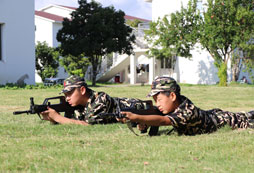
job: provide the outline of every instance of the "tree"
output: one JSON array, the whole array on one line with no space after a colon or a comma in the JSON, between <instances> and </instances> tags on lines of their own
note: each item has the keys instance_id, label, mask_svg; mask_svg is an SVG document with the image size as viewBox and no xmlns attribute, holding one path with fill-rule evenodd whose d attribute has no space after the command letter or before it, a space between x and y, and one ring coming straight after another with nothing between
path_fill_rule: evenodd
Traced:
<instances>
[{"instance_id":1,"label":"tree","mask_svg":"<svg viewBox=\"0 0 254 173\"><path fill-rule=\"evenodd\" d=\"M120 10L116 11L113 6L103 8L101 4L98 3L93 0L89 3L85 0L78 0L79 6L76 10L71 13L71 19L65 18L63 22L63 27L58 31L57 36L57 40L62 43L60 46L61 52L64 56L69 55L81 58L83 54L92 65L92 85L96 85L96 78L99 68L101 61L102 56L109 54L113 52L117 52L121 54L125 53L130 55L133 49L132 44L135 40L135 36L131 34L132 30L129 26L125 25L124 12ZM74 60L78 62L78 59Z\"/></svg>"},{"instance_id":2,"label":"tree","mask_svg":"<svg viewBox=\"0 0 254 173\"><path fill-rule=\"evenodd\" d=\"M56 77L56 76L58 72L59 62L58 64L59 58L59 52L57 51L53 48L48 46L48 45L45 41L43 42L37 42L36 49L36 69L38 74L42 79L43 82L45 79L46 78L52 77Z\"/></svg>"},{"instance_id":3,"label":"tree","mask_svg":"<svg viewBox=\"0 0 254 173\"><path fill-rule=\"evenodd\" d=\"M233 53L231 61L232 73L232 81L238 81L239 77L241 71L244 71L248 73L251 79L252 83L254 82L254 76L253 72L254 62L254 46L252 42L253 41L249 41L249 44L247 44L246 49L250 49L248 50L238 49L235 51Z\"/></svg>"},{"instance_id":4,"label":"tree","mask_svg":"<svg viewBox=\"0 0 254 173\"><path fill-rule=\"evenodd\" d=\"M250 76L251 82L254 83L254 72L253 74L254 68L254 58L252 54L252 56L249 60L248 58L246 59L245 60L245 67L244 71L248 72L248 73Z\"/></svg>"},{"instance_id":5,"label":"tree","mask_svg":"<svg viewBox=\"0 0 254 173\"><path fill-rule=\"evenodd\" d=\"M137 28L140 23L142 23L142 21L137 19L133 19L135 20L128 20L127 19L126 24L132 27Z\"/></svg>"},{"instance_id":6,"label":"tree","mask_svg":"<svg viewBox=\"0 0 254 173\"><path fill-rule=\"evenodd\" d=\"M60 63L68 73L68 74L73 75L77 75L81 77L84 77L85 72L86 74L87 69L90 64L88 60L84 55L79 55L81 56L77 57L71 55L67 55L59 60L60 62Z\"/></svg>"},{"instance_id":7,"label":"tree","mask_svg":"<svg viewBox=\"0 0 254 173\"><path fill-rule=\"evenodd\" d=\"M251 50L253 46L249 42L253 36L254 30L254 14L253 10L254 5L251 0L208 0L206 5L205 3L206 9L202 12L199 11L197 0L190 0L188 4L187 8L181 8L182 11L171 14L170 23L165 16L162 21L151 24L156 28L149 31L155 33L154 38L159 38L151 41L162 48L157 51L158 47L150 49L151 54L153 55L170 57L173 53L179 56L186 57L191 57L190 52L196 44L201 44L202 48L207 50L215 60L215 65L218 69L218 75L220 79L219 84L225 86L227 81L227 65L230 58L231 60L233 51L237 49L247 51L247 52ZM153 30L158 29L161 31L158 34Z\"/></svg>"},{"instance_id":8,"label":"tree","mask_svg":"<svg viewBox=\"0 0 254 173\"><path fill-rule=\"evenodd\" d=\"M232 54L231 62L232 76L232 81L236 82L239 78L240 73L242 70L243 64L243 60L241 54L240 56L240 51L236 50L238 51L234 51Z\"/></svg>"},{"instance_id":9,"label":"tree","mask_svg":"<svg viewBox=\"0 0 254 173\"><path fill-rule=\"evenodd\" d=\"M189 3L188 8L181 8L181 11L177 11L176 13L172 13L163 17L161 20L160 18L155 22L151 22L149 30L145 32L146 34L145 38L150 43L151 47L148 52L150 56L156 57L158 59L162 59L166 58L171 59L171 62L175 62L175 55L188 58L191 58L192 56L190 52L193 48L196 43L198 38L197 35L199 27L201 18L199 11L197 9L196 3ZM174 67L174 63L172 63L172 68ZM196 0L193 1L196 2Z\"/></svg>"},{"instance_id":10,"label":"tree","mask_svg":"<svg viewBox=\"0 0 254 173\"><path fill-rule=\"evenodd\" d=\"M250 44L247 45L247 49L250 49L246 51L243 51L243 62L245 69L243 71L247 72L249 75L252 82L253 84L254 82L254 72L253 74L254 70L254 48L253 39L252 41L251 39Z\"/></svg>"},{"instance_id":11,"label":"tree","mask_svg":"<svg viewBox=\"0 0 254 173\"><path fill-rule=\"evenodd\" d=\"M254 5L252 1L253 0L208 0L207 10L204 14L204 18L203 22L201 26L202 28L200 36L200 41L203 46L208 50L211 55L215 60L215 64L219 69L219 73L223 74L219 74L220 80L220 85L226 85L227 79L227 68L224 67L227 66L229 60L232 59L232 55L235 50L247 50L251 48L249 42L253 36L254 28L254 11L253 13Z\"/></svg>"}]
</instances>

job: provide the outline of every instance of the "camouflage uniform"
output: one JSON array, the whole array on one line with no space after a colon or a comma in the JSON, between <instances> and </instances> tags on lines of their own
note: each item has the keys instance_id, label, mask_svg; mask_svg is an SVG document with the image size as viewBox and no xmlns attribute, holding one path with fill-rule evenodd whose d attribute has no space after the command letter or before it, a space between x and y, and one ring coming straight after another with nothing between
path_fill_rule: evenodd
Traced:
<instances>
[{"instance_id":1,"label":"camouflage uniform","mask_svg":"<svg viewBox=\"0 0 254 173\"><path fill-rule=\"evenodd\" d=\"M254 111L246 113L242 112L234 113L226 111L222 111L221 109L214 109L205 111L195 106L189 99L184 96L180 95L180 87L173 78L167 77L160 77L156 78L152 85L152 89L148 96L152 96L158 94L159 92L163 92L167 91L171 92L175 92L180 100L181 105L180 103L179 107L172 112L166 115L170 120L174 129L178 134L191 135L207 133L213 132L227 124L233 128L231 129L240 128L254 128Z\"/></svg>"},{"instance_id":2,"label":"camouflage uniform","mask_svg":"<svg viewBox=\"0 0 254 173\"><path fill-rule=\"evenodd\" d=\"M117 113L117 110L120 106L120 109L124 108L133 107L131 108L137 107L137 104L133 105L132 104L136 102L139 99L127 98L121 98L111 97L105 93L103 92L98 92L92 91L90 97L84 110L79 118L79 119L84 120L90 124L94 124L101 123L105 124L108 123L112 123L117 122L116 117L108 116L108 117L103 116L103 119L100 115L100 113Z\"/></svg>"},{"instance_id":3,"label":"camouflage uniform","mask_svg":"<svg viewBox=\"0 0 254 173\"><path fill-rule=\"evenodd\" d=\"M139 105L142 103L136 103L136 101L140 101L138 99L122 98L114 98L103 92L96 92L90 89L86 90L88 91L90 95L86 105L83 111L79 112L79 114L74 118L81 120L83 120L90 124L104 123L113 123L117 122L116 117L108 116L103 116L103 118L99 115L102 113L116 113L119 108L119 106L122 110L122 108L133 107L131 108L143 106L144 105ZM78 87L84 86L87 88L87 84L85 83L84 79L81 78L76 76L71 76L65 80L64 83L64 88L62 92L63 93L68 92Z\"/></svg>"}]
</instances>

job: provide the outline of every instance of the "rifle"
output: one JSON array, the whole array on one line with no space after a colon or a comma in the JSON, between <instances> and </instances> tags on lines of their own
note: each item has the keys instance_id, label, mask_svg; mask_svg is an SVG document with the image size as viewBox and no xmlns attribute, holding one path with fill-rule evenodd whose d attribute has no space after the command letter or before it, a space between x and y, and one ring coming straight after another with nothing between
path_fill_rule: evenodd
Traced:
<instances>
[{"instance_id":1,"label":"rifle","mask_svg":"<svg viewBox=\"0 0 254 173\"><path fill-rule=\"evenodd\" d=\"M57 112L65 112L65 114L64 116L68 118L73 118L74 116L74 112L75 110L79 110L81 109L79 106L73 107L67 102L66 101L64 96L58 96L56 97L46 98L43 103L44 104L38 105L34 104L34 99L32 96L30 99L30 108L29 110L21 111L17 111L13 112L14 115L23 114L23 113L30 114L38 114L39 117L42 121L42 117L40 115L40 113L46 110L48 106L53 109ZM51 101L55 100L60 102L56 104L51 104L50 100Z\"/></svg>"},{"instance_id":2,"label":"rifle","mask_svg":"<svg viewBox=\"0 0 254 173\"><path fill-rule=\"evenodd\" d=\"M132 102L131 101L131 105L127 107L123 107L120 103L120 99L118 99L117 102L118 106L117 107L116 113L101 113L97 116L102 119L109 116L121 119L121 118L125 118L125 115L121 114L121 112L131 112L140 115L159 115L163 116L163 114L156 108L158 107L153 106L153 104L151 100L144 100L146 101L140 100L136 100ZM159 126L151 126L149 132L148 131L149 136L153 136L157 135L159 128ZM127 122L127 125L130 130L137 136L139 135L132 129L137 125L137 124L131 122ZM141 131L141 133L146 133L148 129L148 126L146 129Z\"/></svg>"}]
</instances>

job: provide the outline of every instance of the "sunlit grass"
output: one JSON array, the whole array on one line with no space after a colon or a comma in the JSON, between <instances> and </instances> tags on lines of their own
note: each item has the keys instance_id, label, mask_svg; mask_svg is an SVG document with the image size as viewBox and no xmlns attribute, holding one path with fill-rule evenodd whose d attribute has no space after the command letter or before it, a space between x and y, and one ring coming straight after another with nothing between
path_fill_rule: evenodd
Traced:
<instances>
[{"instance_id":1,"label":"sunlit grass","mask_svg":"<svg viewBox=\"0 0 254 173\"><path fill-rule=\"evenodd\" d=\"M0 172L189 172L252 172L254 169L253 159L254 161L254 130L250 129L246 130L232 130L228 127L223 128L213 134L209 134L193 136L179 136L174 133L168 136L164 133L160 136L153 137L143 136L136 136L129 130L125 124L96 125L86 127L77 125L52 125L45 121L41 121L37 115L12 115L13 111L29 109L29 98L34 97L35 104L41 104L46 97L58 96L61 89L57 88L39 89L25 89L9 90L2 88L0 90L0 151ZM188 97L199 107L205 109L211 109L216 107L230 111L248 111L254 109L254 88L242 85L225 87L209 86L182 85L182 94ZM114 97L131 97L143 99L152 99L146 97L150 89L150 86L139 86L103 87L102 86L92 88L97 91L104 91ZM170 127L161 127L160 132L167 131Z\"/></svg>"}]
</instances>

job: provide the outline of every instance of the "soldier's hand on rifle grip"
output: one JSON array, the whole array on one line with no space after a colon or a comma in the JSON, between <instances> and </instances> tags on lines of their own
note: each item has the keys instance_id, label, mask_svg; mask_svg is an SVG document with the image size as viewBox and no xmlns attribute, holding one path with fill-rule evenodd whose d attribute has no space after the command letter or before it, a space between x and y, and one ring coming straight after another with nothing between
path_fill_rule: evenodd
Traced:
<instances>
[{"instance_id":1,"label":"soldier's hand on rifle grip","mask_svg":"<svg viewBox=\"0 0 254 173\"><path fill-rule=\"evenodd\" d=\"M58 113L53 109L49 107L46 107L49 109L40 113L42 115L43 119L44 120L51 121L49 122L55 123L56 121L54 119L56 115L56 114L60 114Z\"/></svg>"},{"instance_id":2,"label":"soldier's hand on rifle grip","mask_svg":"<svg viewBox=\"0 0 254 173\"><path fill-rule=\"evenodd\" d=\"M125 118L120 118L116 117L116 120L122 123L126 123L127 119Z\"/></svg>"},{"instance_id":3,"label":"soldier's hand on rifle grip","mask_svg":"<svg viewBox=\"0 0 254 173\"><path fill-rule=\"evenodd\" d=\"M122 115L124 115L124 118L121 118L121 122L125 123L125 122L129 121L133 122L137 122L136 121L138 115L131 112L121 112Z\"/></svg>"},{"instance_id":4,"label":"soldier's hand on rifle grip","mask_svg":"<svg viewBox=\"0 0 254 173\"><path fill-rule=\"evenodd\" d=\"M127 122L127 118L124 116L126 116L123 112L119 112L121 113L117 115L119 116L116 116L116 120L122 123L126 123Z\"/></svg>"}]
</instances>

